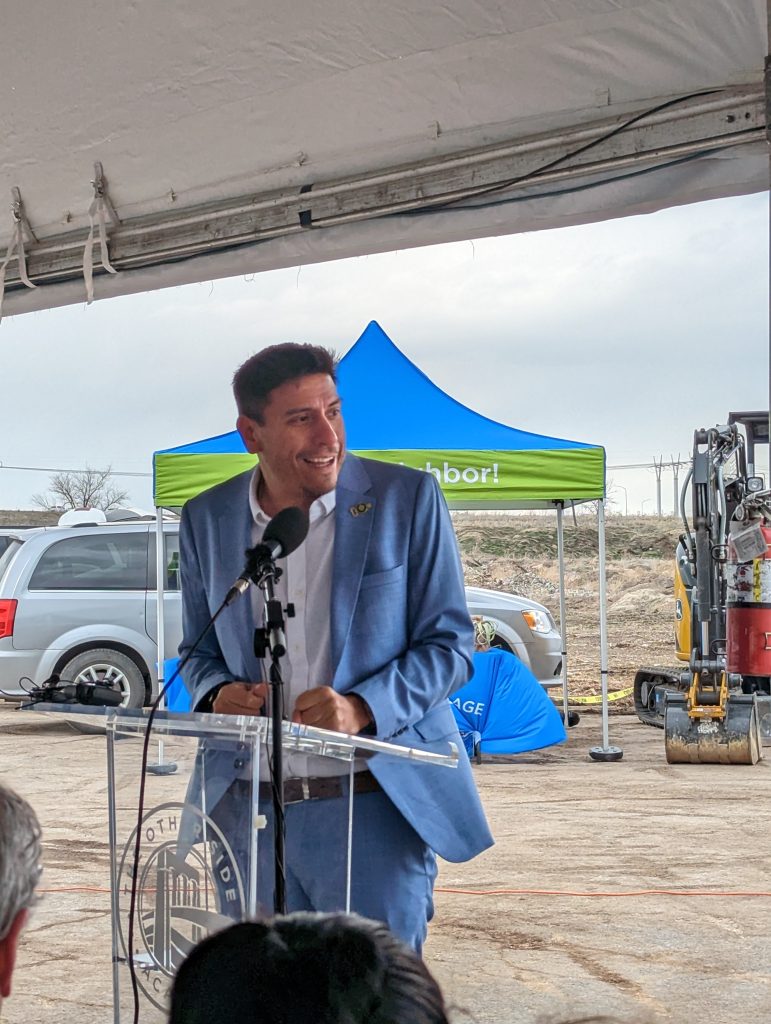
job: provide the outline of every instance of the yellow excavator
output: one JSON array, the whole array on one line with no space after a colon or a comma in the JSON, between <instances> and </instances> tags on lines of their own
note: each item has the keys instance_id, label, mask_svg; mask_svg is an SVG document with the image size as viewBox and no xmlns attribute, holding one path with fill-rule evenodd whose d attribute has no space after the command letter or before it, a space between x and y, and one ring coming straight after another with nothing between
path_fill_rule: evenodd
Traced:
<instances>
[{"instance_id":1,"label":"yellow excavator","mask_svg":"<svg viewBox=\"0 0 771 1024\"><path fill-rule=\"evenodd\" d=\"M664 727L666 759L671 763L755 764L762 756L762 739L771 740L771 494L756 471L756 445L769 443L768 412L730 413L728 424L695 431L691 464L680 494L680 512L685 527L677 546L674 589L676 658L688 666L682 670L641 668L634 679L635 710L643 723ZM690 489L690 515L686 506Z\"/></svg>"}]
</instances>

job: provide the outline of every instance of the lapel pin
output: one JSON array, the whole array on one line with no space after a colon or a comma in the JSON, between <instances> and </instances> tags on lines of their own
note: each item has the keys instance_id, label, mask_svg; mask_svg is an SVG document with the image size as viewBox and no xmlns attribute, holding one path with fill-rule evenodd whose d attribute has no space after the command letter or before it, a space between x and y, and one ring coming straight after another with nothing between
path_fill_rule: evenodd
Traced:
<instances>
[{"instance_id":1,"label":"lapel pin","mask_svg":"<svg viewBox=\"0 0 771 1024\"><path fill-rule=\"evenodd\" d=\"M351 515L355 518L366 513L372 509L372 503L357 503L359 504L352 505L349 510Z\"/></svg>"}]
</instances>

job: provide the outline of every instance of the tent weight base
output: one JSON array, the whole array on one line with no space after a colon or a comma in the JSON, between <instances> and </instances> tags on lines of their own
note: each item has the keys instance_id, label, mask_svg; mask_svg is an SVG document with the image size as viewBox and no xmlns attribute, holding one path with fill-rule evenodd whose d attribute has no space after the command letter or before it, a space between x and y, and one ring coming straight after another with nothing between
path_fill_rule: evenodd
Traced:
<instances>
[{"instance_id":1,"label":"tent weight base","mask_svg":"<svg viewBox=\"0 0 771 1024\"><path fill-rule=\"evenodd\" d=\"M592 760L602 762L611 762L620 761L623 756L623 752L622 748L614 746L606 747L592 747L589 751L589 755Z\"/></svg>"},{"instance_id":2,"label":"tent weight base","mask_svg":"<svg viewBox=\"0 0 771 1024\"><path fill-rule=\"evenodd\" d=\"M568 728L576 726L580 721L580 716L578 712L569 709L568 714L568 719L567 724ZM565 721L564 713L561 709L559 712L563 725Z\"/></svg>"}]
</instances>

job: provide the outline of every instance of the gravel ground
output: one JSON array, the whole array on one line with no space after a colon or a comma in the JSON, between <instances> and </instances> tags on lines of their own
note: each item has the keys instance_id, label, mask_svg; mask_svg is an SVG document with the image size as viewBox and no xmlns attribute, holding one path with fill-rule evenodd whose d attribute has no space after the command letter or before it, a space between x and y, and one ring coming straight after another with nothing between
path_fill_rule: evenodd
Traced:
<instances>
[{"instance_id":1,"label":"gravel ground","mask_svg":"<svg viewBox=\"0 0 771 1024\"><path fill-rule=\"evenodd\" d=\"M588 759L588 748L599 741L599 715L587 715L570 733L568 745L539 753L487 760L475 770L497 842L495 847L469 864L442 864L426 957L456 1008L455 1019L504 1024L561 1021L593 1011L614 1014L624 1021L729 1024L771 1016L771 976L768 963L768 917L771 912L771 871L766 853L771 827L771 761L752 767L666 766L662 734L625 715L611 718L611 741L624 747L620 763L599 764ZM59 1024L64 1016L83 1024L107 1024L112 1018L104 736L77 734L63 723L36 717L33 721L0 704L0 746L4 777L36 806L44 829L44 895L22 940L14 993L1 1010L3 1024ZM691 895L706 891L743 895Z\"/></svg>"},{"instance_id":2,"label":"gravel ground","mask_svg":"<svg viewBox=\"0 0 771 1024\"><path fill-rule=\"evenodd\" d=\"M766 852L771 834L771 761L748 767L666 765L661 731L645 727L628 714L629 700L611 704L610 740L625 750L622 762L601 765L588 758L588 749L601 741L598 710L581 708L582 718L563 747L516 757L488 759L474 770L496 839L495 847L467 865L442 864L426 956L455 1008L455 1019L498 1024L546 1024L601 1011L624 1021L726 1024L771 1017L771 975L768 962L768 918L771 913L771 870ZM45 894L22 941L14 994L0 1012L2 1024L59 1024L64 1016L83 1024L112 1022L109 879L104 736L79 734L60 721L24 716L0 702L0 771L3 779L28 797L37 809L45 832ZM672 564L677 522L613 519L608 522L608 578L611 690L628 687L640 665L672 664ZM543 517L455 517L469 583L521 592L558 610L554 525ZM599 693L596 529L589 516L566 525L570 689L573 694Z\"/></svg>"}]
</instances>

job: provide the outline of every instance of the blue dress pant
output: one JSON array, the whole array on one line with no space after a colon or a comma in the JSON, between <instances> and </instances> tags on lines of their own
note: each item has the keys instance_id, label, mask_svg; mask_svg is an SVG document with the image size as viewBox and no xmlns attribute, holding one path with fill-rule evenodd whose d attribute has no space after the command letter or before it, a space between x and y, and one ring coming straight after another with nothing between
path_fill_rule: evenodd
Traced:
<instances>
[{"instance_id":1,"label":"blue dress pant","mask_svg":"<svg viewBox=\"0 0 771 1024\"><path fill-rule=\"evenodd\" d=\"M433 889L437 869L435 856L382 790L354 795L350 911L385 923L395 934L420 954L434 910ZM288 912L302 910L329 912L345 910L349 800L345 797L301 801L286 806L286 904ZM220 803L209 812L227 835L242 873L248 861L245 819L248 814L248 783L234 781ZM267 826L258 833L258 899L262 913L273 914L275 869L272 803L262 800L260 810L267 818Z\"/></svg>"}]
</instances>

